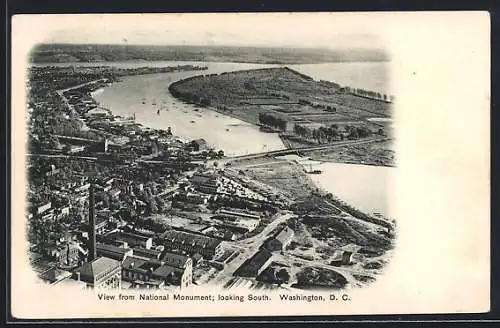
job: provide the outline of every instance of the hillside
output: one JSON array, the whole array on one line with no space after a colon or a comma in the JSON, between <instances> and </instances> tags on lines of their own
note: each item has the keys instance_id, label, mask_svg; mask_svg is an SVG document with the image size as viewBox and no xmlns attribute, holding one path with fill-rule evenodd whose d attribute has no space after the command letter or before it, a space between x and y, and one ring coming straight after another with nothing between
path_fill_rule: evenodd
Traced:
<instances>
[{"instance_id":1,"label":"hillside","mask_svg":"<svg viewBox=\"0 0 500 328\"><path fill-rule=\"evenodd\" d=\"M294 64L353 61L382 61L389 60L384 52L377 50L337 50L302 48L276 48L254 47L206 46L182 46L170 45L166 46L126 45L84 44L40 44L31 51L30 61L35 63L54 62L79 62L112 61L142 60L147 61L203 61L236 62L275 64Z\"/></svg>"}]
</instances>

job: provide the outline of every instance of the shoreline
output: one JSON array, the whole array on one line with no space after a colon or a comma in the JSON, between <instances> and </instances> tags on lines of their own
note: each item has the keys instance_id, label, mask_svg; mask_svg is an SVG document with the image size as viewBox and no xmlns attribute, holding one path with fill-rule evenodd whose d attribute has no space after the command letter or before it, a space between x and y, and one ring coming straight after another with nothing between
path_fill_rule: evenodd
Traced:
<instances>
[{"instance_id":1,"label":"shoreline","mask_svg":"<svg viewBox=\"0 0 500 328\"><path fill-rule=\"evenodd\" d=\"M121 82L121 78L131 77L140 75L163 74L174 73L175 71L170 72L145 72L133 74L119 75L115 76L113 79L109 80L103 85L100 86L96 89L88 92L88 94L94 102L97 107L105 111L115 119L123 118L122 114L114 113L112 109L102 106L95 98L95 96L104 92L106 88L117 82ZM77 85L72 87L56 90L56 92L63 100L67 97L63 96L65 92L78 89L84 86L82 85ZM134 117L132 124L135 124L142 128L147 128L154 129L148 126L148 124L137 122ZM167 66L160 69L177 69L178 71L182 71L178 68L183 66ZM207 67L202 68L187 70L193 72L199 71L203 71L207 69ZM102 82L103 79L97 79L86 83L85 84L93 83ZM185 138L178 136L173 135L174 138L180 139L184 141ZM85 120L82 113L79 118ZM167 131L163 128L157 130ZM99 130L100 133L106 133L104 132ZM142 69L145 67L141 67L137 69Z\"/></svg>"},{"instance_id":2,"label":"shoreline","mask_svg":"<svg viewBox=\"0 0 500 328\"><path fill-rule=\"evenodd\" d=\"M329 61L303 62L281 62L277 61L273 62L253 61L246 61L232 60L228 59L223 61L207 58L209 59L197 60L141 60L133 59L127 60L127 59L116 61L62 61L58 62L44 61L31 61L27 64L31 66L38 65L42 66L57 65L68 65L72 64L77 65L87 64L91 65L96 64L96 65L101 64L105 66L106 64L123 62L128 63L145 63L143 64L159 62L196 62L225 63L223 62L238 64L251 64L274 65L307 65L330 64L369 63L389 63L392 61L387 59L383 60L371 60L367 61L363 60Z\"/></svg>"}]
</instances>

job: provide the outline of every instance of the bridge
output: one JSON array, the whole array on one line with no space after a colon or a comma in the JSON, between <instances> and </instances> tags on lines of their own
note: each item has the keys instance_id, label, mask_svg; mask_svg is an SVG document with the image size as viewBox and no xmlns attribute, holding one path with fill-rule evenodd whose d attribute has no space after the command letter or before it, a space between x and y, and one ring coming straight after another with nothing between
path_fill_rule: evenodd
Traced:
<instances>
[{"instance_id":1,"label":"bridge","mask_svg":"<svg viewBox=\"0 0 500 328\"><path fill-rule=\"evenodd\" d=\"M355 145L386 141L391 140L391 138L386 137L377 138L360 140L350 140L337 142L323 145L304 147L295 148L279 150L264 152L241 155L231 157L227 157L224 161L226 164L232 161L241 160L254 159L263 157L274 156L280 156L294 154L300 155L302 153L311 151L322 150L351 145Z\"/></svg>"}]
</instances>

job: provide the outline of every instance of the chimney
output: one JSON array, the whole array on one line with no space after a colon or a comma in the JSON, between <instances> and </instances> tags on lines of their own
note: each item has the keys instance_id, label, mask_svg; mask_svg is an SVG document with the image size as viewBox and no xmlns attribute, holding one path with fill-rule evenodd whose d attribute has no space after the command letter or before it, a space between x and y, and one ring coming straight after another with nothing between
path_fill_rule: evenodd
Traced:
<instances>
[{"instance_id":1,"label":"chimney","mask_svg":"<svg viewBox=\"0 0 500 328\"><path fill-rule=\"evenodd\" d=\"M76 280L79 281L81 280L81 273L80 272L76 272Z\"/></svg>"},{"instance_id":2,"label":"chimney","mask_svg":"<svg viewBox=\"0 0 500 328\"><path fill-rule=\"evenodd\" d=\"M90 262L96 259L96 244L95 211L95 182L91 181L89 200L89 224L90 228L89 241L89 252L88 261Z\"/></svg>"}]
</instances>

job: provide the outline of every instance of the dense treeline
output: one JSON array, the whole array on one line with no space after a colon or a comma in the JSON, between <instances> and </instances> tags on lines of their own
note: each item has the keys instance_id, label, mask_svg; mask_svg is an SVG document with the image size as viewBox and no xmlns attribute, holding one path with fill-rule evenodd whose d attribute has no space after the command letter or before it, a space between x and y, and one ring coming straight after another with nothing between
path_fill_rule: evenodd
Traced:
<instances>
[{"instance_id":1,"label":"dense treeline","mask_svg":"<svg viewBox=\"0 0 500 328\"><path fill-rule=\"evenodd\" d=\"M182 99L184 101L190 103L199 105L205 107L211 106L211 102L209 98L201 97L195 94L189 92L181 91L179 89L177 82L170 84L169 89L170 93L176 98Z\"/></svg>"},{"instance_id":2,"label":"dense treeline","mask_svg":"<svg viewBox=\"0 0 500 328\"><path fill-rule=\"evenodd\" d=\"M381 100L387 102L391 102L394 100L394 96L385 94L383 93L372 91L359 88L343 87L339 91L368 98L373 99Z\"/></svg>"},{"instance_id":3,"label":"dense treeline","mask_svg":"<svg viewBox=\"0 0 500 328\"><path fill-rule=\"evenodd\" d=\"M364 126L351 126L349 125L345 126L345 132L340 132L338 125L334 124L328 127L326 126L322 126L318 128L313 129L299 124L294 124L294 133L297 135L306 139L313 139L320 143L324 143L339 140L343 140L346 138L352 140L354 139L365 138L371 135L372 131L368 128Z\"/></svg>"}]
</instances>

